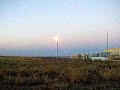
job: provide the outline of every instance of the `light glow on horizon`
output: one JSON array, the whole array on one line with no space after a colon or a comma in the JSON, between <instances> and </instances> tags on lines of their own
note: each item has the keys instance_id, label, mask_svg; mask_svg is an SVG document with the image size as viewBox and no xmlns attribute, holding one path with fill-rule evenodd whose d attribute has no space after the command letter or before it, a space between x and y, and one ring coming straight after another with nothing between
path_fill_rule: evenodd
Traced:
<instances>
[{"instance_id":1,"label":"light glow on horizon","mask_svg":"<svg viewBox=\"0 0 120 90\"><path fill-rule=\"evenodd\" d=\"M58 40L58 36L54 36L53 39L53 41L54 39L57 43L59 39Z\"/></svg>"}]
</instances>

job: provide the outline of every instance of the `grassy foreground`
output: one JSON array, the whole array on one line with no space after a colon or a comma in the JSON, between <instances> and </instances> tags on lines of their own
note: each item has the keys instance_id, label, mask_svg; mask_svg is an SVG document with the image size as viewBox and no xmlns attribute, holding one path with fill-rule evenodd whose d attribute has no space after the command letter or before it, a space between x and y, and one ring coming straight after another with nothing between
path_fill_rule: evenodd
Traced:
<instances>
[{"instance_id":1,"label":"grassy foreground","mask_svg":"<svg viewBox=\"0 0 120 90\"><path fill-rule=\"evenodd\" d=\"M34 88L34 90L41 89L58 89L58 88L62 90L63 89L73 89L77 88L78 89L82 88L84 89L92 88L96 89L95 88L99 89L100 88L105 88L103 89L109 88L108 90L110 90L111 87L114 90L114 89L119 90L120 88L120 61L93 61L81 61L67 60L61 59L63 60L49 59L40 58L30 57L0 57L0 89L12 89L10 88L16 89L16 88L21 90L22 89L26 90L32 88Z\"/></svg>"}]
</instances>

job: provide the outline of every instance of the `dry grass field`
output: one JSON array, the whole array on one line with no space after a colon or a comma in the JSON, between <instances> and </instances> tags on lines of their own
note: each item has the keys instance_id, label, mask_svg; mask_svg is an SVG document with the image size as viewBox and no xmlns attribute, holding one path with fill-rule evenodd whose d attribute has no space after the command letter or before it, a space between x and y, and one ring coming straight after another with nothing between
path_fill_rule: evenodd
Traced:
<instances>
[{"instance_id":1,"label":"dry grass field","mask_svg":"<svg viewBox=\"0 0 120 90\"><path fill-rule=\"evenodd\" d=\"M68 59L61 59L56 60L55 58L53 59L48 59L37 57L0 57L0 89L3 90L9 90L13 89L22 90L32 90L51 89L57 89L64 90L68 89L72 90L81 89L102 89L114 90L119 90L120 88L120 61L77 61Z\"/></svg>"}]
</instances>

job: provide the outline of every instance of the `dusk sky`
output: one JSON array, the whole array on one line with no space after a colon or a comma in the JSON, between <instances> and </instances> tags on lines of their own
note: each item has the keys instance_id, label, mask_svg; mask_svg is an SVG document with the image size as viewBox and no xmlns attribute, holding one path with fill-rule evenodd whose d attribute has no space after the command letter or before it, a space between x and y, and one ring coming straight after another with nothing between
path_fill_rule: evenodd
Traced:
<instances>
[{"instance_id":1,"label":"dusk sky","mask_svg":"<svg viewBox=\"0 0 120 90\"><path fill-rule=\"evenodd\" d=\"M56 41L52 38L57 37L58 37L59 47L59 55L63 56L64 55L71 55L74 53L88 53L93 51L96 52L100 52L106 48L106 36L109 31L109 47L112 48L120 47L120 0L0 0L0 55L31 56L55 56L56 54Z\"/></svg>"}]
</instances>

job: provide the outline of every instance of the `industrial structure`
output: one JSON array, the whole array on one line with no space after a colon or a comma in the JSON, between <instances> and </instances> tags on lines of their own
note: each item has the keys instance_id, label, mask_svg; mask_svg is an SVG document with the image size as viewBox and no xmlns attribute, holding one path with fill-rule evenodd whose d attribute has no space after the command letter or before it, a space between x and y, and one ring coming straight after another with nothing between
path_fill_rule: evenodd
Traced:
<instances>
[{"instance_id":1,"label":"industrial structure","mask_svg":"<svg viewBox=\"0 0 120 90\"><path fill-rule=\"evenodd\" d=\"M76 60L90 60L90 56L86 54L73 54L71 57L71 59Z\"/></svg>"},{"instance_id":2,"label":"industrial structure","mask_svg":"<svg viewBox=\"0 0 120 90\"><path fill-rule=\"evenodd\" d=\"M111 60L120 60L120 48L110 48L112 49L104 50L104 52L108 52L109 54L109 55L108 59Z\"/></svg>"},{"instance_id":3,"label":"industrial structure","mask_svg":"<svg viewBox=\"0 0 120 90\"><path fill-rule=\"evenodd\" d=\"M107 52L111 54L109 55L120 55L120 48L110 48L112 49L104 50L104 52Z\"/></svg>"},{"instance_id":4,"label":"industrial structure","mask_svg":"<svg viewBox=\"0 0 120 90\"><path fill-rule=\"evenodd\" d=\"M78 60L92 60L93 61L100 60L104 61L105 60L120 60L120 48L110 48L112 49L107 49L100 53L88 54L73 54L71 57L71 59Z\"/></svg>"}]
</instances>

